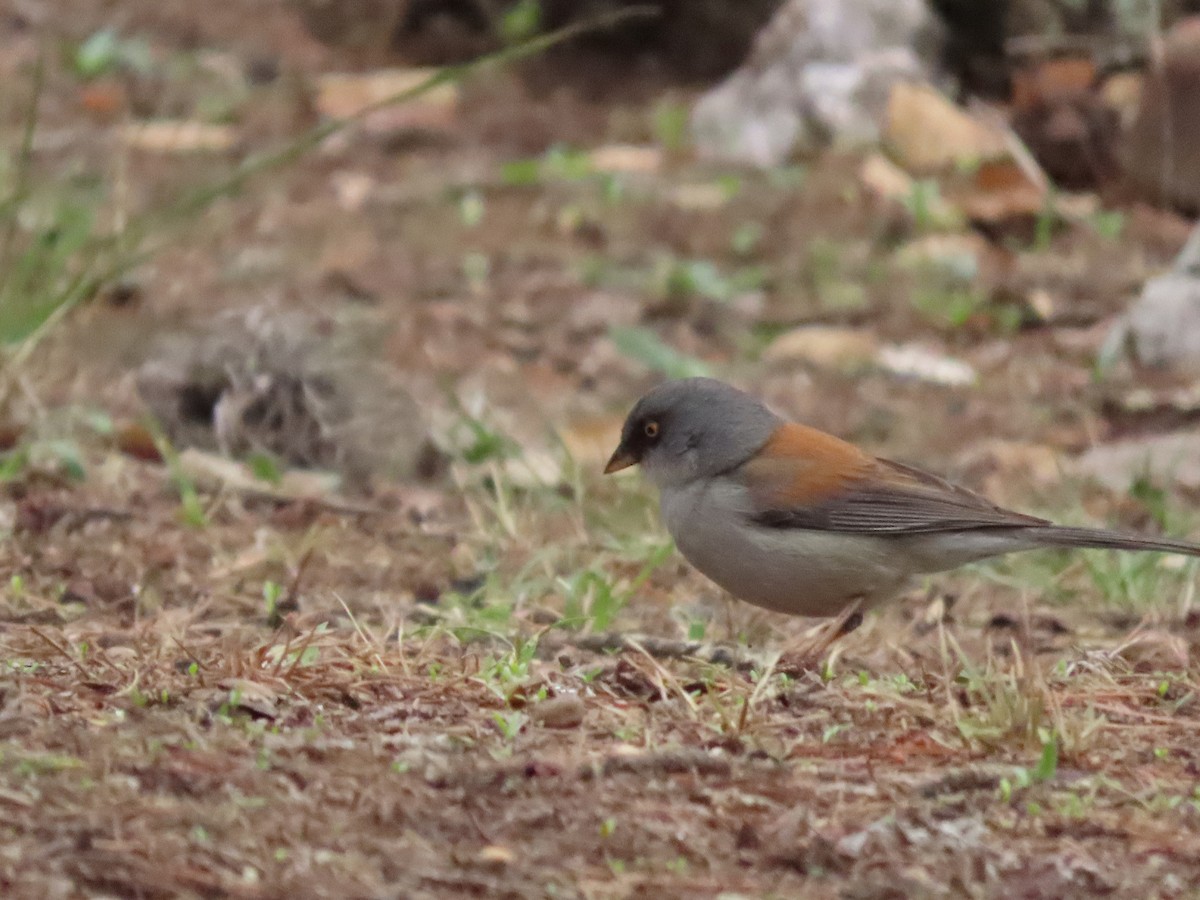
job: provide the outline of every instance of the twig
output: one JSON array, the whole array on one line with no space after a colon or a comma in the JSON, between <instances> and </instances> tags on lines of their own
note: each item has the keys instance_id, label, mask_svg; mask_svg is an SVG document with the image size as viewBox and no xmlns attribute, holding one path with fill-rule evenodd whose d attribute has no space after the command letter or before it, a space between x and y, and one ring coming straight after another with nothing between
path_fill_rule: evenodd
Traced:
<instances>
[{"instance_id":1,"label":"twig","mask_svg":"<svg viewBox=\"0 0 1200 900\"><path fill-rule=\"evenodd\" d=\"M317 626L314 626L309 632L305 642L296 653L295 659L289 667L286 673L282 677L287 680L300 663L305 653L315 638L317 631Z\"/></svg>"},{"instance_id":2,"label":"twig","mask_svg":"<svg viewBox=\"0 0 1200 900\"><path fill-rule=\"evenodd\" d=\"M368 648L372 649L377 645L370 640L354 615L340 594L335 592L334 596L342 607L349 618L358 636ZM384 673L390 675L390 671L377 650L372 655Z\"/></svg>"},{"instance_id":3,"label":"twig","mask_svg":"<svg viewBox=\"0 0 1200 900\"><path fill-rule=\"evenodd\" d=\"M630 639L630 646L639 653L644 656L657 673L660 683L665 687L669 684L670 688L684 700L694 714L697 708L695 701L688 692L684 690L676 677L662 666L660 662L656 659L642 646L634 639Z\"/></svg>"},{"instance_id":4,"label":"twig","mask_svg":"<svg viewBox=\"0 0 1200 900\"><path fill-rule=\"evenodd\" d=\"M298 563L281 605L286 609L295 609L297 605L297 599L301 580L313 556L314 548L310 546L304 553Z\"/></svg>"},{"instance_id":5,"label":"twig","mask_svg":"<svg viewBox=\"0 0 1200 900\"><path fill-rule=\"evenodd\" d=\"M207 671L207 668L201 660L180 641L172 635L171 639L192 661L197 667L198 671Z\"/></svg>"},{"instance_id":6,"label":"twig","mask_svg":"<svg viewBox=\"0 0 1200 900\"><path fill-rule=\"evenodd\" d=\"M30 630L69 661L74 666L87 678L92 678L91 673L64 647L55 641L35 626L29 625Z\"/></svg>"},{"instance_id":7,"label":"twig","mask_svg":"<svg viewBox=\"0 0 1200 900\"><path fill-rule=\"evenodd\" d=\"M691 659L744 672L756 668L763 668L770 662L750 655L744 649L698 642L672 640L640 635L628 635L612 632L573 636L565 641L565 645L589 652L604 654L629 650L637 650L657 659Z\"/></svg>"}]
</instances>

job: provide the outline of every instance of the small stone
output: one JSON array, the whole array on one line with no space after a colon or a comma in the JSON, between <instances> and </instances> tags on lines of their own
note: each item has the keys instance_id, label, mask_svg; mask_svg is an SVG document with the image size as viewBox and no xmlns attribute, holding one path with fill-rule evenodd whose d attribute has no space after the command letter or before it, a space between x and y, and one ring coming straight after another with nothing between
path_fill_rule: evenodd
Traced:
<instances>
[{"instance_id":1,"label":"small stone","mask_svg":"<svg viewBox=\"0 0 1200 900\"><path fill-rule=\"evenodd\" d=\"M1127 347L1139 363L1146 366L1187 371L1200 371L1200 227L1196 228L1174 263L1172 270L1146 283L1140 296L1110 336L1101 355L1111 359Z\"/></svg>"},{"instance_id":2,"label":"small stone","mask_svg":"<svg viewBox=\"0 0 1200 900\"><path fill-rule=\"evenodd\" d=\"M1141 479L1148 478L1158 483L1179 485L1191 489L1200 488L1200 434L1193 432L1176 432L1094 446L1076 459L1071 467L1075 475L1093 478L1114 492L1125 492Z\"/></svg>"},{"instance_id":3,"label":"small stone","mask_svg":"<svg viewBox=\"0 0 1200 900\"><path fill-rule=\"evenodd\" d=\"M502 867L507 865L515 860L515 854L509 848L499 845L487 845L480 850L478 854L478 860L482 863L491 866Z\"/></svg>"},{"instance_id":4,"label":"small stone","mask_svg":"<svg viewBox=\"0 0 1200 900\"><path fill-rule=\"evenodd\" d=\"M978 375L972 366L965 362L936 352L916 344L886 346L879 352L879 362L882 367L896 376L915 379L949 387L961 387L972 386L978 382Z\"/></svg>"},{"instance_id":5,"label":"small stone","mask_svg":"<svg viewBox=\"0 0 1200 900\"><path fill-rule=\"evenodd\" d=\"M560 696L544 700L532 706L527 712L532 720L548 728L574 728L582 724L586 713L586 705L577 695L565 694Z\"/></svg>"}]
</instances>

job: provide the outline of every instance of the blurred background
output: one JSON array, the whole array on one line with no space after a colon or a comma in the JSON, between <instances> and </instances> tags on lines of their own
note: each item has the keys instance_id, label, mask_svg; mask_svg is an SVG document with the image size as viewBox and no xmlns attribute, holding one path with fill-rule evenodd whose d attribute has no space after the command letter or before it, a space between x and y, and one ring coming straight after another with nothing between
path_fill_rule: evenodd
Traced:
<instances>
[{"instance_id":1,"label":"blurred background","mask_svg":"<svg viewBox=\"0 0 1200 900\"><path fill-rule=\"evenodd\" d=\"M1186 259L1170 270L1200 199L1200 23L1191 4L1088 0L629 3L477 0L261 0L219 4L11 0L2 14L4 185L0 336L11 350L3 397L9 444L34 439L42 455L71 451L80 436L45 429L45 409L89 402L105 409L118 444L154 456L139 417L147 409L179 445L333 471L361 490L377 475L428 478L465 453L507 458L514 441L535 480L560 477L559 444L589 467L601 461L624 407L655 378L710 371L744 382L790 413L858 440L984 478L994 468L1027 479L1050 467L1045 447L1077 456L1112 438L1155 440L1194 417L1188 373L1200 354L1200 297Z\"/></svg>"},{"instance_id":2,"label":"blurred background","mask_svg":"<svg viewBox=\"0 0 1200 900\"><path fill-rule=\"evenodd\" d=\"M822 671L792 681L761 663L813 624L730 603L675 555L640 478L599 476L633 400L663 378L710 373L756 392L781 412L1057 520L1195 536L1200 529L1200 32L1200 1L1115 0L0 0L0 661L0 797L5 807L0 893L67 897L76 887L124 896L530 896L537 883L556 896L807 896L810 875L839 896L942 896L930 886L982 883L978 896L1142 896L1200 886L1195 835L1195 565L1151 555L1036 553L937 577L867 618Z\"/></svg>"},{"instance_id":3,"label":"blurred background","mask_svg":"<svg viewBox=\"0 0 1200 900\"><path fill-rule=\"evenodd\" d=\"M743 381L788 412L853 438L954 468L997 467L1032 478L1042 444L1077 455L1110 438L1161 436L1194 416L1186 372L1200 354L1200 298L1185 260L1166 276L1200 202L1200 23L1188 3L1076 0L565 3L554 0L305 0L220 3L11 1L2 15L5 147L0 336L13 351L3 395L11 444L47 407L98 402L132 451L154 442L135 421L148 408L174 443L237 456L266 455L283 465L332 469L360 489L378 475L432 478L447 459L496 454L514 440L536 480L558 478L557 443L586 466L601 461L625 405L658 376L710 372Z\"/></svg>"}]
</instances>

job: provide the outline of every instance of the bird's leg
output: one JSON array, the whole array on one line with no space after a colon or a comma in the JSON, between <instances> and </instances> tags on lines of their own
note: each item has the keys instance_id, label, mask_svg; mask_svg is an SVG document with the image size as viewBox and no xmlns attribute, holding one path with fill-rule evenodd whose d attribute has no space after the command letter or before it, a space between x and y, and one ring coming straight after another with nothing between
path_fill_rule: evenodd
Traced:
<instances>
[{"instance_id":1,"label":"bird's leg","mask_svg":"<svg viewBox=\"0 0 1200 900\"><path fill-rule=\"evenodd\" d=\"M822 662L826 654L835 642L854 631L862 624L863 616L864 598L856 598L841 611L838 616L819 629L815 635L784 651L777 666L778 670L787 673L799 673L812 670Z\"/></svg>"}]
</instances>

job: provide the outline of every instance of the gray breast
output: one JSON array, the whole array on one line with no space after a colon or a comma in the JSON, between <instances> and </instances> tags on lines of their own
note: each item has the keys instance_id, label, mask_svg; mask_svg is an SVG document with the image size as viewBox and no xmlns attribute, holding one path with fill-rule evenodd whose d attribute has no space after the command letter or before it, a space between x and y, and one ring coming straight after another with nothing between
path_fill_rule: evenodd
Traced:
<instances>
[{"instance_id":1,"label":"gray breast","mask_svg":"<svg viewBox=\"0 0 1200 900\"><path fill-rule=\"evenodd\" d=\"M848 602L860 597L872 600L899 588L904 579L894 555L898 547L889 539L794 529L765 528L749 522L750 500L744 488L732 479L717 478L662 491L662 510L665 522L683 556L702 573L739 599L773 610L799 615L818 616L836 615Z\"/></svg>"}]
</instances>

